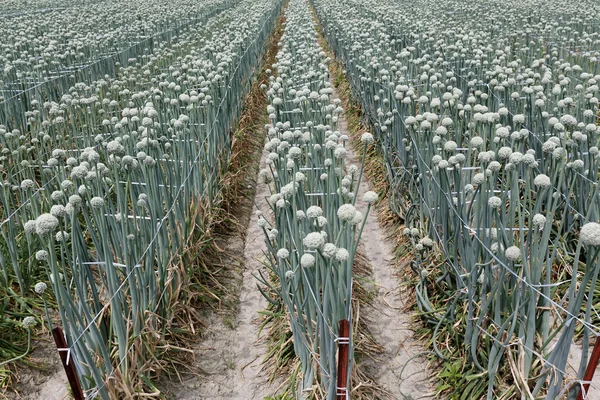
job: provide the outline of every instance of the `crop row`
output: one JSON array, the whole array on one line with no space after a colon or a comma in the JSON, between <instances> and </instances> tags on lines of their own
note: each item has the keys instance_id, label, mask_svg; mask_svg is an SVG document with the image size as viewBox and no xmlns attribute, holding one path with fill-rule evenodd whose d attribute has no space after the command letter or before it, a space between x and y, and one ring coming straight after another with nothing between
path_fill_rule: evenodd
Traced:
<instances>
[{"instance_id":1,"label":"crop row","mask_svg":"<svg viewBox=\"0 0 600 400\"><path fill-rule=\"evenodd\" d=\"M270 265L278 283L271 287L277 295L273 302L280 301L285 305L293 336L294 350L301 363L302 379L298 382L295 398L336 398L337 343L352 342L353 338L339 337L339 320L352 320L352 266L365 219L363 213L355 208L355 194L362 175L356 166L346 163L348 136L338 130L338 120L342 111L339 99L333 99L328 67L330 60L318 43L315 23L306 0L291 0L286 12L286 23L270 86L266 89L270 104L267 109L271 123L267 126L268 138L265 147L269 153L267 161L268 169L261 172L261 176L269 182L271 190L269 215L259 217L258 223L263 227L268 245ZM376 193L368 192L366 196L370 206L376 199ZM372 142L371 134L365 134L367 144ZM266 276L262 283L269 284Z\"/></svg>"}]
</instances>

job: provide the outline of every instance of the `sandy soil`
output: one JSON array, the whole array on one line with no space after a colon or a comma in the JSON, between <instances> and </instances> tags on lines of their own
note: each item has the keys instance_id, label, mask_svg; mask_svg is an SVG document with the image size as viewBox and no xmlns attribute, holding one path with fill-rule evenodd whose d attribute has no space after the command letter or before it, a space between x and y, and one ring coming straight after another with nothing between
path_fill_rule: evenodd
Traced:
<instances>
[{"instance_id":1,"label":"sandy soil","mask_svg":"<svg viewBox=\"0 0 600 400\"><path fill-rule=\"evenodd\" d=\"M39 341L33 344L34 349L30 356L30 360L39 368L34 368L25 366L19 367L14 387L18 394L13 391L5 393L0 392L0 399L4 395L10 399L51 400L61 400L66 398L68 393L68 383L58 354L50 337L47 341Z\"/></svg>"},{"instance_id":2,"label":"sandy soil","mask_svg":"<svg viewBox=\"0 0 600 400\"><path fill-rule=\"evenodd\" d=\"M400 292L398 281L394 274L393 259L393 245L387 238L378 222L376 209L372 208L368 216L361 239L359 250L365 255L373 270L373 280L378 289L377 295L371 304L361 311L369 321L369 328L377 343L386 350L376 361L364 361L363 366L390 395L393 400L433 398L433 388L428 379L429 374L426 369L426 359L419 357L413 357L424 350L413 338L413 333L410 328L411 323L410 314ZM362 199L365 192L369 190L368 181L364 175L357 194L356 208L362 212L366 212L367 205ZM360 160L348 145L347 150L347 166L353 164L360 168ZM338 130L343 134L348 134L347 123L343 115L339 120ZM338 96L334 93L334 99ZM400 374L405 365L404 371Z\"/></svg>"}]
</instances>

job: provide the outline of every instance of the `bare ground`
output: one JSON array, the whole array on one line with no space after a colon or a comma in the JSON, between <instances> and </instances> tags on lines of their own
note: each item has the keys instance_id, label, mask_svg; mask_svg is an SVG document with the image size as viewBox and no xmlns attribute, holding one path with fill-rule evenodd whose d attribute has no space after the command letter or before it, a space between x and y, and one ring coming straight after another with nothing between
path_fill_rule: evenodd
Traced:
<instances>
[{"instance_id":1,"label":"bare ground","mask_svg":"<svg viewBox=\"0 0 600 400\"><path fill-rule=\"evenodd\" d=\"M34 340L32 345L34 349L28 357L29 361L35 365L35 368L20 364L14 379L13 390L5 392L0 392L0 399L4 396L9 399L52 400L61 400L67 398L68 392L68 383L58 354L50 337L48 340Z\"/></svg>"}]
</instances>

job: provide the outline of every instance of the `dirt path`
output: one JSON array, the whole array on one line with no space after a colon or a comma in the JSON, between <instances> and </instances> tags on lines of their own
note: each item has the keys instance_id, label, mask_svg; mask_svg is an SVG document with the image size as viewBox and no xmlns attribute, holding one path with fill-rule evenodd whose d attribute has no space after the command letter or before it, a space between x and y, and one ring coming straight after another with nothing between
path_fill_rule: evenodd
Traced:
<instances>
[{"instance_id":1,"label":"dirt path","mask_svg":"<svg viewBox=\"0 0 600 400\"><path fill-rule=\"evenodd\" d=\"M252 218L244 237L236 236L230 239L224 253L241 255L230 262L243 264L242 281L240 292L238 315L229 319L214 314L207 322L207 329L198 351L198 366L206 376L187 380L184 384L184 388L177 393L175 398L182 400L210 399L215 400L239 400L262 399L267 396L271 396L276 392L277 384L268 384L266 375L261 372L261 363L266 352L266 345L258 338L259 330L258 312L266 308L266 301L258 289L255 277L258 270L266 268L261 263L266 246L263 233L256 223L256 218ZM267 185L259 181L256 188L254 202L264 209L267 207L264 197L269 194ZM260 164L264 163L264 157Z\"/></svg>"},{"instance_id":2,"label":"dirt path","mask_svg":"<svg viewBox=\"0 0 600 400\"><path fill-rule=\"evenodd\" d=\"M68 397L68 383L60 359L50 335L46 340L34 340L33 346L35 348L29 356L30 361L36 368L23 365L20 365L17 374L17 382L15 382L14 387L18 394L12 391L5 391L0 390L0 398L17 399L37 400L41 399L48 400L62 400Z\"/></svg>"},{"instance_id":3,"label":"dirt path","mask_svg":"<svg viewBox=\"0 0 600 400\"><path fill-rule=\"evenodd\" d=\"M225 191L227 220L234 220L238 223L227 222L220 230L222 237L217 238L218 246L222 249L223 267L233 275L229 282L223 282L232 294L231 299L222 299L226 312L209 314L204 320L204 328L201 341L196 349L196 366L201 375L189 377L180 385L169 391L169 398L180 400L261 400L276 394L280 382L268 382L268 373L262 370L262 362L267 353L266 342L260 338L260 311L267 308L267 301L258 289L256 276L261 269L265 277L269 274L262 261L267 250L264 234L252 212L257 209L268 209L265 197L270 195L268 185L258 178L260 169L264 167L269 153L264 149L267 98L260 85L268 83L269 78L264 69L246 99L245 109L235 136L230 164L230 177L224 181ZM277 45L283 31L283 13L267 46L267 53L262 61L263 69L274 64Z\"/></svg>"},{"instance_id":4,"label":"dirt path","mask_svg":"<svg viewBox=\"0 0 600 400\"><path fill-rule=\"evenodd\" d=\"M364 254L373 271L373 280L378 289L376 298L362 312L370 322L369 328L376 342L385 349L385 353L378 357L378 361L364 361L363 366L390 395L393 400L432 398L434 391L425 368L426 362L422 357L411 358L424 350L413 338L413 333L410 328L410 315L401 296L398 280L394 275L393 259L393 244L388 240L378 221L376 210L372 208L367 218L358 251ZM356 207L365 212L368 204L363 201L364 192L370 190L368 180L364 175L357 193ZM360 158L347 145L347 165L353 164L360 168ZM343 134L350 136L343 113L338 122L338 130ZM334 88L333 98L338 98Z\"/></svg>"}]
</instances>

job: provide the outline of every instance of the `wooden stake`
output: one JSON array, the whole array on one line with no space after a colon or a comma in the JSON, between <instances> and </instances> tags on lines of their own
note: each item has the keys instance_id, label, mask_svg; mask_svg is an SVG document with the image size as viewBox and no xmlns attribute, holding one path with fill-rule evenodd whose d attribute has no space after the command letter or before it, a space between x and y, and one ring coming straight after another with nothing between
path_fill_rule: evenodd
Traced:
<instances>
[{"instance_id":1,"label":"wooden stake","mask_svg":"<svg viewBox=\"0 0 600 400\"><path fill-rule=\"evenodd\" d=\"M338 355L337 387L336 388L337 400L348 400L348 391L347 387L348 375L349 345L350 324L348 320L344 319L339 321Z\"/></svg>"},{"instance_id":2,"label":"wooden stake","mask_svg":"<svg viewBox=\"0 0 600 400\"><path fill-rule=\"evenodd\" d=\"M585 382L579 392L578 400L584 400L584 392L587 397L589 387L594 375L596 369L599 363L600 359L600 337L596 337L596 339L590 360L589 361L583 379Z\"/></svg>"},{"instance_id":3,"label":"wooden stake","mask_svg":"<svg viewBox=\"0 0 600 400\"><path fill-rule=\"evenodd\" d=\"M66 350L68 347L63 331L60 327L55 327L52 332L62 363L70 385L73 397L76 400L86 400L83 392L75 369L75 365L72 357L70 357L70 352Z\"/></svg>"}]
</instances>

